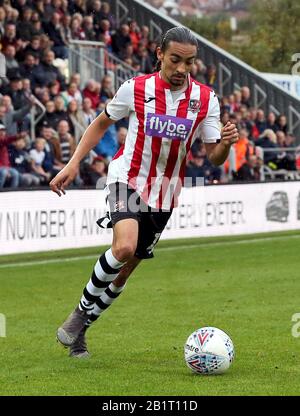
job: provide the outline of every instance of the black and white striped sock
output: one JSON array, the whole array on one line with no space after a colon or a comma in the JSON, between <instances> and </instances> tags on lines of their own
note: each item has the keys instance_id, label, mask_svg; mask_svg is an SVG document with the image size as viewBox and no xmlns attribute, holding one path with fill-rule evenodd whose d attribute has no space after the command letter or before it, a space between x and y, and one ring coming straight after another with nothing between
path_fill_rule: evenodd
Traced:
<instances>
[{"instance_id":1,"label":"black and white striped sock","mask_svg":"<svg viewBox=\"0 0 300 416\"><path fill-rule=\"evenodd\" d=\"M85 325L90 326L92 322L93 322L98 319L103 312L109 307L122 292L126 286L126 282L123 286L117 287L117 285L116 287L112 281L107 288L101 295L95 303L89 319Z\"/></svg>"},{"instance_id":2,"label":"black and white striped sock","mask_svg":"<svg viewBox=\"0 0 300 416\"><path fill-rule=\"evenodd\" d=\"M90 313L92 312L94 304L109 285L117 276L121 268L125 263L119 261L113 256L111 248L102 254L96 263L91 277L89 281L84 289L79 305L79 310L84 310Z\"/></svg>"}]
</instances>

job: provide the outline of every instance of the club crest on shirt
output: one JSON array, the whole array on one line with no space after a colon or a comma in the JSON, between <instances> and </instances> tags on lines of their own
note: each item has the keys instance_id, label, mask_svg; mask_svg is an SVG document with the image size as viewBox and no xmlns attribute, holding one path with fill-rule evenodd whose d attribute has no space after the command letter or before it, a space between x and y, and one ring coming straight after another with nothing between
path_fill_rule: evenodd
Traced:
<instances>
[{"instance_id":1,"label":"club crest on shirt","mask_svg":"<svg viewBox=\"0 0 300 416\"><path fill-rule=\"evenodd\" d=\"M116 202L114 208L114 212L119 212L121 210L125 208L125 202L122 200L120 200Z\"/></svg>"},{"instance_id":2,"label":"club crest on shirt","mask_svg":"<svg viewBox=\"0 0 300 416\"><path fill-rule=\"evenodd\" d=\"M194 113L198 113L200 111L201 105L201 100L199 100L193 99L189 101L189 104L188 111L190 111Z\"/></svg>"}]
</instances>

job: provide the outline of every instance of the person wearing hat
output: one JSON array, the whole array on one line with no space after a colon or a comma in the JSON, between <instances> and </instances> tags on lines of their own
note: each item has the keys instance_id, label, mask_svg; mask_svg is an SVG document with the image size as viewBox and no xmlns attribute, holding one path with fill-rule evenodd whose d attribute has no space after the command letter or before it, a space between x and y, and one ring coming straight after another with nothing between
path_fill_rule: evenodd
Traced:
<instances>
[{"instance_id":1,"label":"person wearing hat","mask_svg":"<svg viewBox=\"0 0 300 416\"><path fill-rule=\"evenodd\" d=\"M20 177L19 172L15 169L11 167L9 158L8 147L9 144L16 140L16 136L6 136L6 129L4 124L0 124L0 190L5 186L3 185L8 185L13 188L17 188L19 185Z\"/></svg>"}]
</instances>

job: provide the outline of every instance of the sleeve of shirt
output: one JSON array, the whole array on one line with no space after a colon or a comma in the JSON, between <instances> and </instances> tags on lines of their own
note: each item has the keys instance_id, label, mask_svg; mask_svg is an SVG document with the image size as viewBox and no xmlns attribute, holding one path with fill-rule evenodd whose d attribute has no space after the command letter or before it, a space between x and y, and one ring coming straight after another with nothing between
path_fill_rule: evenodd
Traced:
<instances>
[{"instance_id":1,"label":"sleeve of shirt","mask_svg":"<svg viewBox=\"0 0 300 416\"><path fill-rule=\"evenodd\" d=\"M209 105L208 110L207 116L199 126L199 132L202 139L204 143L217 143L220 141L221 137L220 111L220 107L218 99L215 93L212 91L210 95Z\"/></svg>"},{"instance_id":2,"label":"sleeve of shirt","mask_svg":"<svg viewBox=\"0 0 300 416\"><path fill-rule=\"evenodd\" d=\"M111 101L106 105L105 112L108 117L113 120L116 121L120 120L125 117L128 117L130 112L134 110L133 108L134 104L134 82L132 79L123 83L120 87Z\"/></svg>"}]
</instances>

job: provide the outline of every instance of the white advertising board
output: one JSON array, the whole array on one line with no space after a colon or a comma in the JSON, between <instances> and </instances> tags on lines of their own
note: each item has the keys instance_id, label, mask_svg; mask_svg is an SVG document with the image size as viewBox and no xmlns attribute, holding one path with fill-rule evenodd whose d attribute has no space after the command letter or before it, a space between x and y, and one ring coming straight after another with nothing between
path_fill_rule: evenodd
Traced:
<instances>
[{"instance_id":1,"label":"white advertising board","mask_svg":"<svg viewBox=\"0 0 300 416\"><path fill-rule=\"evenodd\" d=\"M162 236L163 239L231 235L299 229L300 225L300 182L281 182L256 184L211 186L190 188L184 188L180 196L179 205L174 211ZM66 195L60 198L50 191L0 192L0 254L31 252L104 245L111 243L112 234L110 229L102 229L97 226L96 220L105 215L106 209L104 191L100 190L69 190Z\"/></svg>"}]
</instances>

